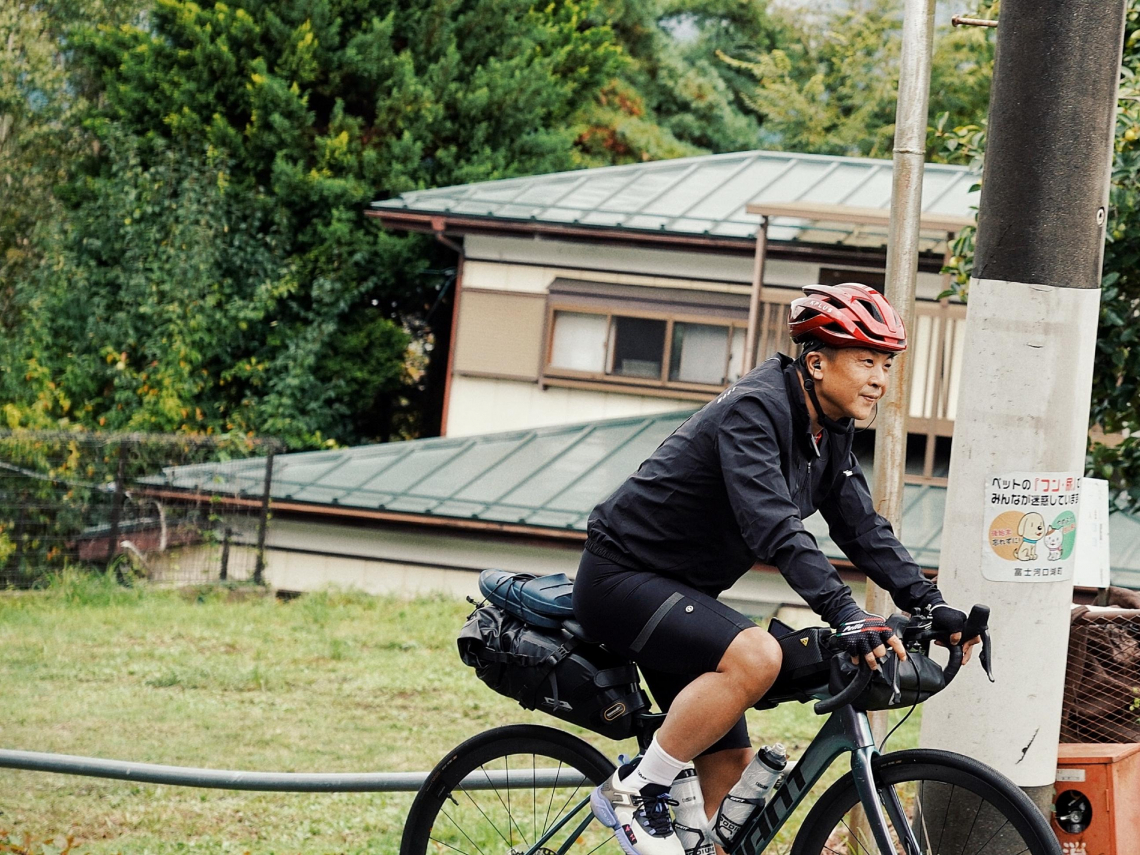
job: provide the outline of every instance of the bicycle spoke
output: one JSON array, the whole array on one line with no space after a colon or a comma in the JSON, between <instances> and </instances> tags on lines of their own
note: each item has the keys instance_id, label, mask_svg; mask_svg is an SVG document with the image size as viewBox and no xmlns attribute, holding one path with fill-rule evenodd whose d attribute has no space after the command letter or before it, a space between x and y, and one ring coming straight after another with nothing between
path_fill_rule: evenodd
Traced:
<instances>
[{"instance_id":1,"label":"bicycle spoke","mask_svg":"<svg viewBox=\"0 0 1140 855\"><path fill-rule=\"evenodd\" d=\"M1008 818L987 840L985 844L977 850L974 855L978 855L983 852L1002 830L1010 824Z\"/></svg>"},{"instance_id":2,"label":"bicycle spoke","mask_svg":"<svg viewBox=\"0 0 1140 855\"><path fill-rule=\"evenodd\" d=\"M561 769L563 765L560 760L556 771L554 784L551 789L548 804L544 818L544 825L542 835L545 835L549 829L550 808L551 808L554 796L559 780Z\"/></svg>"},{"instance_id":3,"label":"bicycle spoke","mask_svg":"<svg viewBox=\"0 0 1140 855\"><path fill-rule=\"evenodd\" d=\"M612 833L599 844L592 849L585 855L592 855L599 849L611 841L615 839L616 834Z\"/></svg>"},{"instance_id":4,"label":"bicycle spoke","mask_svg":"<svg viewBox=\"0 0 1140 855\"><path fill-rule=\"evenodd\" d=\"M865 843L861 840L859 836L851 826L847 823L846 819L842 819L842 823L847 830L850 837L860 849L863 852L867 853L867 855L878 855L874 851L867 847ZM859 853L855 853L855 855L859 855Z\"/></svg>"},{"instance_id":5,"label":"bicycle spoke","mask_svg":"<svg viewBox=\"0 0 1140 855\"><path fill-rule=\"evenodd\" d=\"M508 777L507 784L508 800L504 801L502 796L492 782L488 772L482 764L479 768L480 768L492 789L495 793L501 805L503 805L507 812L508 825L508 829L511 834L511 839L509 840L498 831L497 827L495 829L509 846L513 849L513 836L512 823L516 829L518 824L514 822L509 805L509 791L510 789ZM468 797L474 804L474 800L470 795L468 791L464 790ZM521 829L519 829L521 837L525 840L525 835L522 834ZM492 821L488 817L488 822ZM485 813L483 817L487 817Z\"/></svg>"},{"instance_id":6,"label":"bicycle spoke","mask_svg":"<svg viewBox=\"0 0 1140 855\"><path fill-rule=\"evenodd\" d=\"M507 805L508 827L508 832L510 835L510 845L513 850L513 835L512 824L513 816L510 804L510 796L511 790L509 774L509 756L504 756L504 767L506 783ZM522 837L520 829L520 837Z\"/></svg>"},{"instance_id":7,"label":"bicycle spoke","mask_svg":"<svg viewBox=\"0 0 1140 855\"><path fill-rule=\"evenodd\" d=\"M472 804L495 831L503 841L513 848L513 845L490 818L478 803L474 799L466 789L464 793ZM511 820L508 815L508 822Z\"/></svg>"},{"instance_id":8,"label":"bicycle spoke","mask_svg":"<svg viewBox=\"0 0 1140 855\"><path fill-rule=\"evenodd\" d=\"M537 842L539 837L537 830L537 812L536 803L537 795L536 772L536 757L532 752L532 833Z\"/></svg>"},{"instance_id":9,"label":"bicycle spoke","mask_svg":"<svg viewBox=\"0 0 1140 855\"><path fill-rule=\"evenodd\" d=\"M447 810L441 810L445 817L447 817L456 828L476 849L481 855L486 855L482 849L446 811Z\"/></svg>"},{"instance_id":10,"label":"bicycle spoke","mask_svg":"<svg viewBox=\"0 0 1140 855\"><path fill-rule=\"evenodd\" d=\"M947 801L947 805L939 835L938 840L934 848L935 853L939 851L942 839L945 833L946 828L946 824L951 814L950 808L953 803L954 794L957 790L957 786L951 785L952 787L949 799Z\"/></svg>"},{"instance_id":11,"label":"bicycle spoke","mask_svg":"<svg viewBox=\"0 0 1140 855\"><path fill-rule=\"evenodd\" d=\"M469 855L471 854L443 841L433 837L429 837L430 841L448 848L463 855Z\"/></svg>"}]
</instances>

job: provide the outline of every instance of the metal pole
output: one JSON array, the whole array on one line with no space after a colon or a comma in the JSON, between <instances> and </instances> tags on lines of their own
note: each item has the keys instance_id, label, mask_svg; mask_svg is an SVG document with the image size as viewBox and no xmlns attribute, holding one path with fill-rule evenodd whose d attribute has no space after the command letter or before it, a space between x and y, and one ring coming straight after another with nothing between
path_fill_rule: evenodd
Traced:
<instances>
[{"instance_id":1,"label":"metal pole","mask_svg":"<svg viewBox=\"0 0 1140 855\"><path fill-rule=\"evenodd\" d=\"M1126 0L1004 0L1001 9L980 214L943 531L939 583L949 602L961 608L980 601L992 606L991 631L1001 642L995 665L997 684L990 686L978 668L965 668L951 686L925 707L920 743L981 758L1028 791L1047 812L1055 779L1073 581L1071 558L1042 560L1028 532L1060 520L1054 506L1016 510L999 520L989 503L1014 475L1056 473L1078 481L1084 470L1117 95ZM1015 550L1004 554L1001 546L1011 540ZM1005 538L1005 521L1016 538Z\"/></svg>"},{"instance_id":2,"label":"metal pole","mask_svg":"<svg viewBox=\"0 0 1140 855\"><path fill-rule=\"evenodd\" d=\"M757 360L757 349L759 337L759 322L764 269L766 260L767 232L769 221L768 216L762 216L757 232L757 241L754 262L754 266L743 360L742 374L746 374L755 367Z\"/></svg>"},{"instance_id":3,"label":"metal pole","mask_svg":"<svg viewBox=\"0 0 1140 855\"><path fill-rule=\"evenodd\" d=\"M131 439L121 437L118 452L115 486L112 502L109 537L106 555L106 563L109 568L117 551L121 516L125 493L126 463ZM117 570L116 575L119 581L123 582L123 574Z\"/></svg>"},{"instance_id":4,"label":"metal pole","mask_svg":"<svg viewBox=\"0 0 1140 855\"><path fill-rule=\"evenodd\" d=\"M265 564L265 544L269 517L273 467L275 452L271 447L267 455L263 492L258 529L256 561L253 580L257 584L263 584Z\"/></svg>"},{"instance_id":5,"label":"metal pole","mask_svg":"<svg viewBox=\"0 0 1140 855\"><path fill-rule=\"evenodd\" d=\"M913 342L922 193L935 9L935 0L906 0L903 28L893 159L892 196L886 267L886 297L902 315L909 339ZM879 404L876 422L873 479L873 500L877 512L888 520L901 538L907 435L906 429L911 361L906 353L895 356L889 387ZM866 609L870 612L888 616L894 607L887 592L867 580ZM876 741L881 741L886 732L887 716L885 710L869 714Z\"/></svg>"},{"instance_id":6,"label":"metal pole","mask_svg":"<svg viewBox=\"0 0 1140 855\"><path fill-rule=\"evenodd\" d=\"M0 768L7 768L123 780L139 783L216 789L291 792L402 792L419 790L430 772L390 773L286 773L221 770L139 763L69 755L0 749ZM491 770L469 774L461 784L462 789L481 790L508 787L573 787L587 783L583 775L573 768L549 769Z\"/></svg>"}]
</instances>

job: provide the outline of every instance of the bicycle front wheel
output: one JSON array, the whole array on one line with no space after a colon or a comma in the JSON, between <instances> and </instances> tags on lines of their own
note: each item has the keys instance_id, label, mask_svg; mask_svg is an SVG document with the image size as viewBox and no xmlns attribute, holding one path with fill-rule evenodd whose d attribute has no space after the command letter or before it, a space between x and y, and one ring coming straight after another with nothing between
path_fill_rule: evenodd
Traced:
<instances>
[{"instance_id":1,"label":"bicycle front wheel","mask_svg":"<svg viewBox=\"0 0 1140 855\"><path fill-rule=\"evenodd\" d=\"M1019 788L995 770L962 755L936 750L900 751L879 757L874 764L874 778L898 855L916 855L904 842L908 837L918 846L918 855L1061 855L1061 850L1043 815ZM860 801L850 772L825 792L809 813L793 845L792 855L881 855L869 831L853 813Z\"/></svg>"},{"instance_id":2,"label":"bicycle front wheel","mask_svg":"<svg viewBox=\"0 0 1140 855\"><path fill-rule=\"evenodd\" d=\"M611 830L592 820L588 799L592 790L612 774L615 767L605 756L577 736L545 726L514 725L492 729L468 740L452 751L433 770L414 801L403 834L400 855L526 855L551 855L562 852L620 855L620 849Z\"/></svg>"}]
</instances>

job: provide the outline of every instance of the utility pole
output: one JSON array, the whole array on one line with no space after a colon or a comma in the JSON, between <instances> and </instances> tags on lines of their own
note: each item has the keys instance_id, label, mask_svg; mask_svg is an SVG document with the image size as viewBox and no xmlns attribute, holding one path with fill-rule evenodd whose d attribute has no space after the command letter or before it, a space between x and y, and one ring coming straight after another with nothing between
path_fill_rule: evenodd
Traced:
<instances>
[{"instance_id":1,"label":"utility pole","mask_svg":"<svg viewBox=\"0 0 1140 855\"><path fill-rule=\"evenodd\" d=\"M902 316L909 338L914 339L915 298L930 82L935 8L935 0L905 0L892 170L892 194L886 268L886 297ZM906 448L906 424L911 363L906 353L895 356L891 382L879 405L874 447L873 498L876 511L887 519L901 538ZM869 612L886 616L894 610L889 594L868 580L865 606ZM887 716L885 711L869 714L876 739L881 741L886 733Z\"/></svg>"},{"instance_id":2,"label":"utility pole","mask_svg":"<svg viewBox=\"0 0 1140 855\"><path fill-rule=\"evenodd\" d=\"M1072 589L1071 557L1035 549L1040 526L1066 526L1059 498L1071 476L1079 480L1084 468L1119 72L1126 0L1004 0L1001 6L977 242L943 532L939 585L950 604L967 611L974 602L991 605L996 684L990 685L975 662L962 670L954 684L924 706L921 745L951 749L982 759L1019 784L1047 813L1055 777ZM1041 483L1052 485L1045 502L1039 501Z\"/></svg>"}]
</instances>

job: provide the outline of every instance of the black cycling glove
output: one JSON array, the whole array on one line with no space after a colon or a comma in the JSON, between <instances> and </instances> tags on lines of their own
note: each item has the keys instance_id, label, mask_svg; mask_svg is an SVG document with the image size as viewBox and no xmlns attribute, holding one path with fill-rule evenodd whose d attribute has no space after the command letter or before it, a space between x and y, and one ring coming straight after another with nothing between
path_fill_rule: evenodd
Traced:
<instances>
[{"instance_id":1,"label":"black cycling glove","mask_svg":"<svg viewBox=\"0 0 1140 855\"><path fill-rule=\"evenodd\" d=\"M863 656L871 653L895 634L882 616L860 612L840 624L835 636L851 656Z\"/></svg>"},{"instance_id":2,"label":"black cycling glove","mask_svg":"<svg viewBox=\"0 0 1140 855\"><path fill-rule=\"evenodd\" d=\"M944 603L931 606L932 629L939 632L946 632L951 634L963 631L967 620L967 615L963 612L953 608Z\"/></svg>"}]
</instances>

